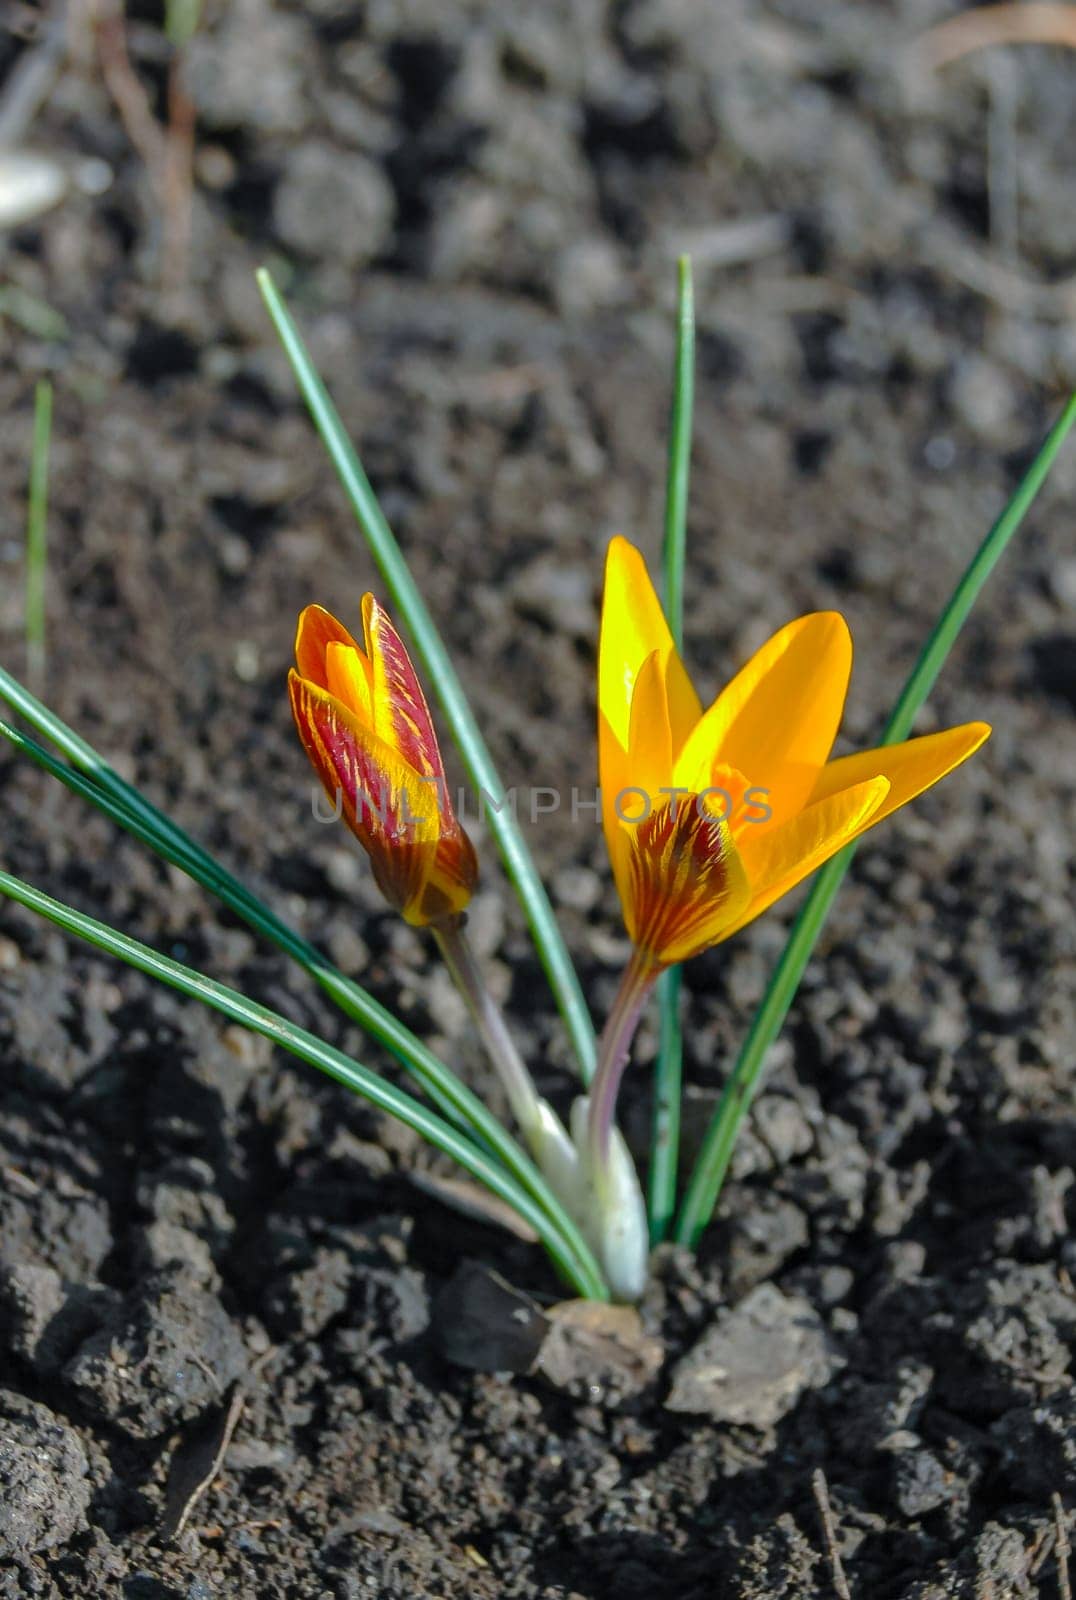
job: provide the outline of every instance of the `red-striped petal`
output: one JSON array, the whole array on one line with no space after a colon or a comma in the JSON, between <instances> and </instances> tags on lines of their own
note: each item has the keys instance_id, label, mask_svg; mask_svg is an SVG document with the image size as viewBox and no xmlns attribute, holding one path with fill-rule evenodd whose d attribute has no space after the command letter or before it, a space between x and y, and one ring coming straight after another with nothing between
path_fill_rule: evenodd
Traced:
<instances>
[{"instance_id":1,"label":"red-striped petal","mask_svg":"<svg viewBox=\"0 0 1076 1600\"><path fill-rule=\"evenodd\" d=\"M301 740L331 802L339 804L345 820L370 857L375 877L386 898L410 921L420 912L427 883L436 860L441 834L435 785L425 782L402 761L396 752L338 701L294 671L289 676L289 690L294 718Z\"/></svg>"},{"instance_id":2,"label":"red-striped petal","mask_svg":"<svg viewBox=\"0 0 1076 1600\"><path fill-rule=\"evenodd\" d=\"M636 946L651 957L657 966L686 960L714 943L724 925L735 921L750 897L748 882L727 825L697 804L695 796L683 796L654 810L644 822L625 824L618 879L628 932Z\"/></svg>"},{"instance_id":3,"label":"red-striped petal","mask_svg":"<svg viewBox=\"0 0 1076 1600\"><path fill-rule=\"evenodd\" d=\"M364 596L362 609L366 647L373 669L373 710L375 731L397 750L415 771L444 785L444 768L426 699L403 642L383 609L371 593Z\"/></svg>"}]
</instances>

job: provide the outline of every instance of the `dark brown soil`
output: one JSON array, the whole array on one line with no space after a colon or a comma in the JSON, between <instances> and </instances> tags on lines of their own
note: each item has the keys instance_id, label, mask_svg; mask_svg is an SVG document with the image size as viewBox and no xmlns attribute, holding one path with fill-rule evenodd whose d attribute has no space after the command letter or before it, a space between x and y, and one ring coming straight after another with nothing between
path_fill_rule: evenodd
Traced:
<instances>
[{"instance_id":1,"label":"dark brown soil","mask_svg":"<svg viewBox=\"0 0 1076 1600\"><path fill-rule=\"evenodd\" d=\"M22 671L22 534L34 379L54 379L48 695L59 711L282 911L481 1084L479 1050L427 944L383 910L348 838L316 823L283 689L297 609L317 599L348 615L376 579L260 307L252 269L274 265L454 653L509 784L593 786L594 657L602 550L617 530L657 554L676 251L695 251L700 329L687 652L703 691L713 690L768 632L802 610L837 606L851 621L859 658L843 737L858 745L876 734L939 606L1076 377L1070 274L1076 261L1073 56L1039 47L977 55L932 77L905 50L941 4L576 0L520 9L477 0L239 0L213 8L189 70L200 119L192 274L177 304L157 292L161 232L152 191L102 85L85 64L66 66L24 142L66 164L68 199L1 240L0 649ZM837 1593L811 1485L822 1468L855 1600L1061 1595L1052 1499L1076 1474L1071 1217L1075 1127L1072 872L1076 449L1070 449L946 668L921 729L984 716L995 737L965 770L869 839L810 968L700 1262L663 1257L645 1315L665 1362L640 1388L470 1372L447 1361L437 1298L464 1259L480 1260L544 1304L559 1292L537 1249L445 1208L411 1181L428 1156L341 1091L8 907L0 913L0 1595L172 1598L510 1596L526 1600L800 1600ZM4 865L391 1067L283 959L42 776L2 754ZM762 1286L762 1305L811 1345L787 1408L763 1383L730 1423L668 1408L678 1362L708 1333L736 1347L730 1310ZM781 943L787 906L687 969L689 1134L697 1135ZM625 948L597 828L562 811L529 830L600 1020ZM572 1088L562 1031L480 829L484 872L475 918L481 949L544 1091L563 1102ZM220 1472L176 1532L180 1468L204 1478L236 1383L246 1398ZM136 69L158 99L164 78L158 6L131 5ZM643 1029L625 1099L628 1132L644 1133L653 1032ZM0 25L0 71L26 55L31 6ZM1017 178L1015 258L1001 217L1007 167ZM86 193L87 160L112 172L104 193Z\"/></svg>"}]
</instances>

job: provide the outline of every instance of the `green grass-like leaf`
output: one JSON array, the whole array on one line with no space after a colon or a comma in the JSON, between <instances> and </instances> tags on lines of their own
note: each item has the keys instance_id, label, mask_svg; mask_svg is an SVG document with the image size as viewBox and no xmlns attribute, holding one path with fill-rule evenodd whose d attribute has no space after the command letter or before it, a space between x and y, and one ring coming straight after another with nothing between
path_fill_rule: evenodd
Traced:
<instances>
[{"instance_id":1,"label":"green grass-like leaf","mask_svg":"<svg viewBox=\"0 0 1076 1600\"><path fill-rule=\"evenodd\" d=\"M509 1204L533 1227L556 1266L581 1295L593 1299L608 1299L601 1274L585 1246L581 1250L554 1224L546 1210L501 1166L430 1109L332 1046L270 1009L47 895L10 874L0 871L0 893L99 949L185 995L198 1000L242 1026L262 1036L342 1084L379 1109L394 1116L453 1159L493 1193Z\"/></svg>"},{"instance_id":2,"label":"green grass-like leaf","mask_svg":"<svg viewBox=\"0 0 1076 1600\"><path fill-rule=\"evenodd\" d=\"M810 892L796 920L710 1124L677 1221L676 1240L694 1247L710 1220L724 1180L738 1133L761 1081L767 1051L779 1033L827 915L857 847L853 843L831 859L816 875ZM902 692L881 739L883 744L899 743L909 736L915 716L928 696L980 591L1028 512L1076 418L1076 398L1072 396L1009 503L984 540L953 593Z\"/></svg>"},{"instance_id":3,"label":"green grass-like leaf","mask_svg":"<svg viewBox=\"0 0 1076 1600\"><path fill-rule=\"evenodd\" d=\"M524 910L541 961L576 1053L585 1083L593 1075L596 1053L593 1023L573 965L519 824L504 800L503 786L450 658L333 403L307 351L297 327L267 270L257 273L260 289L305 401L398 614L405 627L458 748L471 781L486 800L488 824Z\"/></svg>"},{"instance_id":4,"label":"green grass-like leaf","mask_svg":"<svg viewBox=\"0 0 1076 1600\"><path fill-rule=\"evenodd\" d=\"M37 732L57 746L73 765L66 765L41 745L0 720L0 734L22 753L204 887L307 971L345 1014L386 1047L414 1077L446 1117L511 1173L563 1232L575 1238L575 1248L585 1250L581 1236L527 1154L473 1092L398 1019L273 912L168 817L116 773L92 747L0 667L0 698L20 712Z\"/></svg>"},{"instance_id":5,"label":"green grass-like leaf","mask_svg":"<svg viewBox=\"0 0 1076 1600\"><path fill-rule=\"evenodd\" d=\"M678 260L677 333L667 475L663 553L664 607L676 647L682 653L686 535L694 393L695 337L693 284L690 257L684 256ZM660 1026L659 1047L654 1076L651 1149L648 1179L648 1209L651 1243L655 1245L665 1238L674 1216L680 1141L683 1048L681 1013L682 974L678 966L665 971L658 983Z\"/></svg>"}]
</instances>

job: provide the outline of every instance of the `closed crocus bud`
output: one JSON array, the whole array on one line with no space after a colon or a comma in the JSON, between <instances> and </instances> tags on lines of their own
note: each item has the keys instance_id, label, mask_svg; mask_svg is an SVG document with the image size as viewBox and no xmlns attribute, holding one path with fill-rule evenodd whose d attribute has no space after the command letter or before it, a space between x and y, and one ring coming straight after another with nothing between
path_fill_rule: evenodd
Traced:
<instances>
[{"instance_id":1,"label":"closed crocus bud","mask_svg":"<svg viewBox=\"0 0 1076 1600\"><path fill-rule=\"evenodd\" d=\"M297 666L289 675L290 702L301 741L328 795L369 856L376 882L388 901L409 923L419 926L443 924L458 917L470 899L478 873L475 852L450 803L443 764L426 700L402 640L372 594L362 600L363 644L359 644L342 624L319 605L308 606L299 617L295 646Z\"/></svg>"}]
</instances>

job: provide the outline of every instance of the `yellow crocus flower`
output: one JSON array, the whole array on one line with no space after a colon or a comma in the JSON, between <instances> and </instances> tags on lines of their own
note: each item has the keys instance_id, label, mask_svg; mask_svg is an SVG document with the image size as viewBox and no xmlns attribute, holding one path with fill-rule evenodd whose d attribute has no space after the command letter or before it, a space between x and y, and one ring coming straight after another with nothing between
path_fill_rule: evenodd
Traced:
<instances>
[{"instance_id":1,"label":"yellow crocus flower","mask_svg":"<svg viewBox=\"0 0 1076 1600\"><path fill-rule=\"evenodd\" d=\"M641 554L628 541L615 537L607 556L599 657L599 761L604 829L627 928L643 965L653 971L688 958L734 934L860 834L927 789L970 756L990 734L988 725L978 721L885 747L828 760L839 726L852 664L852 643L846 623L838 612L814 612L786 625L753 656L704 712L681 661Z\"/></svg>"}]
</instances>

